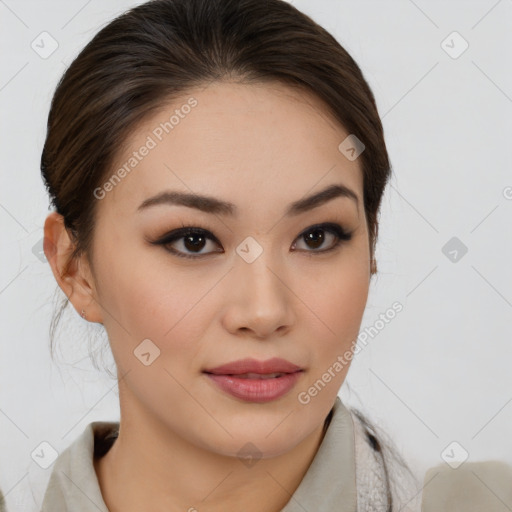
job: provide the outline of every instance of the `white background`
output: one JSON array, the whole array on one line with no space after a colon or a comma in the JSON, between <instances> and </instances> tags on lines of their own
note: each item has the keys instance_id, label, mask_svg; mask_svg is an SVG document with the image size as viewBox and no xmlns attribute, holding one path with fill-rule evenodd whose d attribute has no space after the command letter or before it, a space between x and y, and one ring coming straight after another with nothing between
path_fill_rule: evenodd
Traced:
<instances>
[{"instance_id":1,"label":"white background","mask_svg":"<svg viewBox=\"0 0 512 512\"><path fill-rule=\"evenodd\" d=\"M442 451L455 440L469 455L469 461L496 459L512 463L512 151L512 1L340 0L293 0L294 4L330 31L358 62L375 95L384 126L394 174L383 201L378 249L379 275L373 282L361 331L370 326L398 300L405 309L375 335L356 357L340 393L345 402L358 407L391 436L420 476L427 468L443 462ZM41 240L49 203L40 175L39 164L50 100L59 78L84 44L115 15L140 2L106 0L40 1L0 0L1 73L0 77L1 151L0 223L1 227L0 310L2 329L0 367L0 486L9 501L34 464L29 454L44 440L60 451L71 443L91 421L118 419L117 382L91 365L87 350L88 339L99 331L80 318L71 307L63 319L57 363L50 361L48 335L56 284L48 264L37 258L31 249ZM43 60L30 46L42 31L48 31L60 46L51 56ZM451 58L441 44L455 30L470 44L458 58ZM469 249L456 263L450 260L441 249L454 236ZM461 42L451 37L452 52L460 48ZM106 364L113 362L107 352Z\"/></svg>"}]
</instances>

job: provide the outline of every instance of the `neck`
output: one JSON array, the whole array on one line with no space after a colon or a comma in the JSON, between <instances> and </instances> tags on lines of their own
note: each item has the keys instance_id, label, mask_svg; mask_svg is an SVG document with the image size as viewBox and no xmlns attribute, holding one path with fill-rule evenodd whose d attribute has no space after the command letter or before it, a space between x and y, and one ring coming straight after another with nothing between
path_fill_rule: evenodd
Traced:
<instances>
[{"instance_id":1,"label":"neck","mask_svg":"<svg viewBox=\"0 0 512 512\"><path fill-rule=\"evenodd\" d=\"M227 502L232 510L279 512L285 506L305 475L323 439L331 414L314 431L291 450L279 456L259 459L255 465L245 466L238 458L221 455L192 444L162 425L148 419L147 412L132 407L129 415L122 407L121 422L118 437L106 455L93 461L103 498L110 512L152 510L200 512L206 509L210 512L225 512Z\"/></svg>"}]
</instances>

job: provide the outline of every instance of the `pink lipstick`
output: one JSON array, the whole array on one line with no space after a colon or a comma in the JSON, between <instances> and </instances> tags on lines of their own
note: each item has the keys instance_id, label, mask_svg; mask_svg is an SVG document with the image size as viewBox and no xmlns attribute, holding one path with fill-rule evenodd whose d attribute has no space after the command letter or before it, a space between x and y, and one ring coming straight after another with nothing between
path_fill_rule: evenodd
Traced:
<instances>
[{"instance_id":1,"label":"pink lipstick","mask_svg":"<svg viewBox=\"0 0 512 512\"><path fill-rule=\"evenodd\" d=\"M245 359L232 362L213 368L204 371L208 378L226 393L246 401L262 403L278 399L290 391L299 379L304 369L281 358L274 358L264 361L259 361L252 359Z\"/></svg>"}]
</instances>

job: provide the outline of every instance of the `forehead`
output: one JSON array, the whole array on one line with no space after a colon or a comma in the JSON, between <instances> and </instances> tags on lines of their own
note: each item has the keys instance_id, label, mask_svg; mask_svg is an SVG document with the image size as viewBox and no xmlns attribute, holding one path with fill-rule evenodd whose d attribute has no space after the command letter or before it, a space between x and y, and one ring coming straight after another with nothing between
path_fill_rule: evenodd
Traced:
<instances>
[{"instance_id":1,"label":"forehead","mask_svg":"<svg viewBox=\"0 0 512 512\"><path fill-rule=\"evenodd\" d=\"M337 148L349 134L333 117L322 101L310 92L289 87L280 83L244 84L229 82L219 82L193 89L165 104L136 127L120 149L105 181L113 182L101 203L100 208L114 207L124 215L133 215L138 205L148 197L166 189L213 195L254 210L264 201L265 206L290 202L333 183L342 183L356 192L360 199L360 208L363 200L360 159L350 161Z\"/></svg>"}]
</instances>

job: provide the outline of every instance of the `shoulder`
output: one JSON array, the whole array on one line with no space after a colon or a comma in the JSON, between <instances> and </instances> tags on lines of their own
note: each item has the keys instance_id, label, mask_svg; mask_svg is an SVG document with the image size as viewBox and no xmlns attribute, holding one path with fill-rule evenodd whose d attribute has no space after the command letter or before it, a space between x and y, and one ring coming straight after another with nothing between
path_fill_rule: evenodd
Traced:
<instances>
[{"instance_id":1,"label":"shoulder","mask_svg":"<svg viewBox=\"0 0 512 512\"><path fill-rule=\"evenodd\" d=\"M41 512L49 512L55 510L72 510L76 512L81 512L89 509L91 502L95 505L97 510L102 512L107 510L102 497L94 467L94 457L106 453L116 437L119 426L118 422L96 421L88 424L81 435L59 455L55 463L44 495ZM80 490L77 486L76 482L80 482ZM87 501L83 497L87 495Z\"/></svg>"},{"instance_id":2,"label":"shoulder","mask_svg":"<svg viewBox=\"0 0 512 512\"><path fill-rule=\"evenodd\" d=\"M456 512L460 511L469 512L475 512L484 510L488 512L506 512L512 510L512 466L502 461L494 460L485 460L487 461L466 462L455 468L445 463L431 467L426 471L423 484L424 488L422 507L422 512L445 511Z\"/></svg>"},{"instance_id":3,"label":"shoulder","mask_svg":"<svg viewBox=\"0 0 512 512\"><path fill-rule=\"evenodd\" d=\"M358 484L358 501L368 502L368 494L384 496L384 489L388 498L387 504L372 497L374 503L380 503L374 510L399 510L403 512L486 512L510 512L512 508L512 466L502 461L492 460L473 462L465 462L455 469L444 462L430 468L420 477L420 472L409 467L394 443L385 432L372 425L365 415L356 409L349 408L353 420L356 455L356 472Z\"/></svg>"},{"instance_id":4,"label":"shoulder","mask_svg":"<svg viewBox=\"0 0 512 512\"><path fill-rule=\"evenodd\" d=\"M11 500L6 499L7 512L21 511L26 512L43 512L57 510L72 510L76 512L87 511L91 501L84 502L83 493L92 498L96 505L96 510L105 510L102 500L93 464L93 457L104 455L112 444L119 430L119 422L96 421L88 424L80 434L58 454L51 466L42 470L33 464L24 480L24 489L20 492L18 498L13 496ZM80 481L80 490L77 486Z\"/></svg>"}]
</instances>

